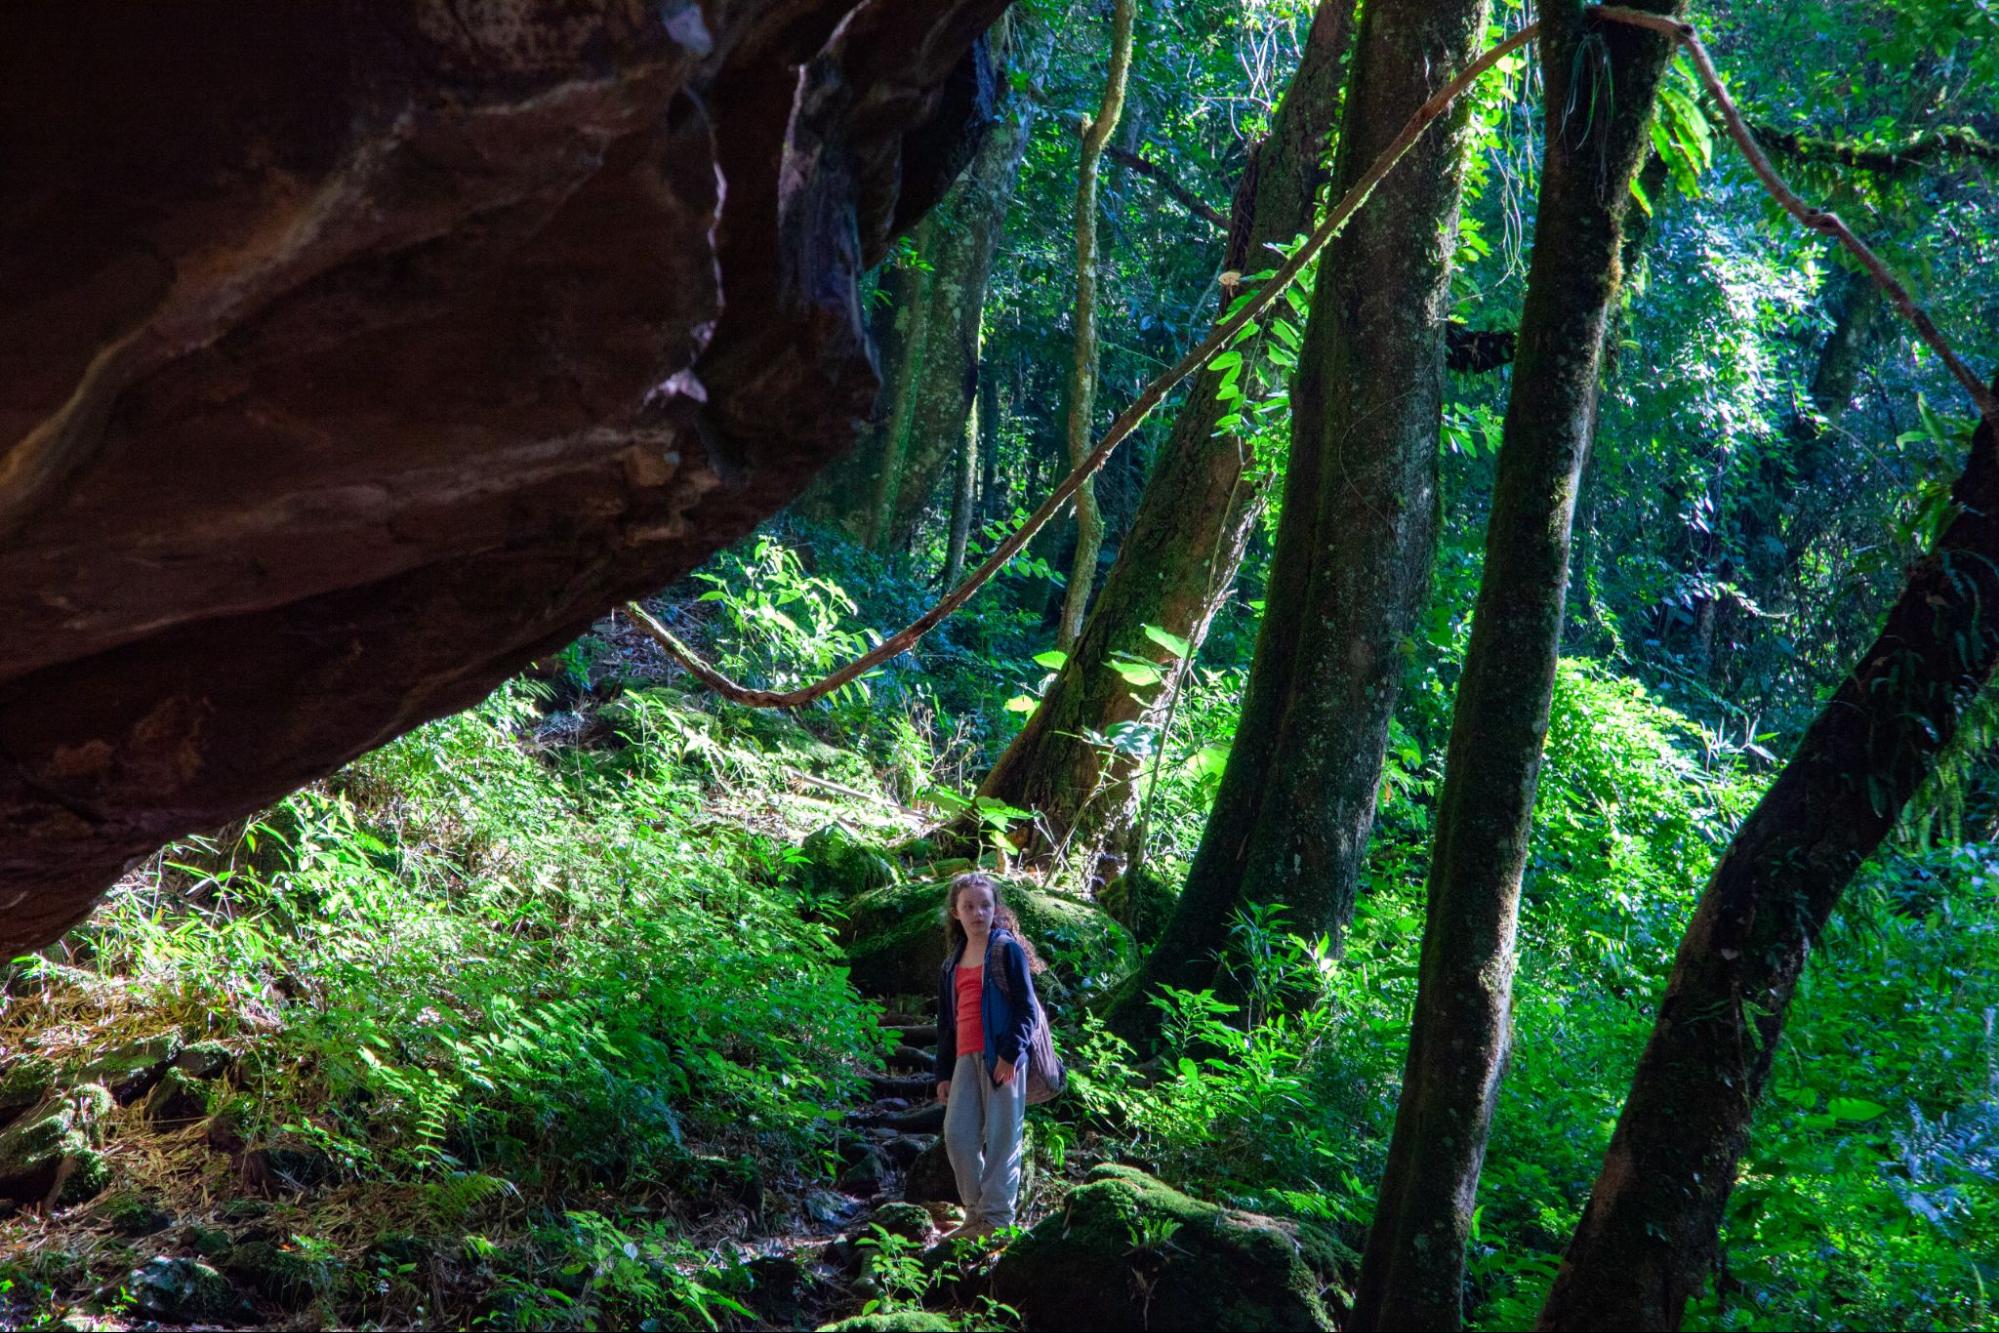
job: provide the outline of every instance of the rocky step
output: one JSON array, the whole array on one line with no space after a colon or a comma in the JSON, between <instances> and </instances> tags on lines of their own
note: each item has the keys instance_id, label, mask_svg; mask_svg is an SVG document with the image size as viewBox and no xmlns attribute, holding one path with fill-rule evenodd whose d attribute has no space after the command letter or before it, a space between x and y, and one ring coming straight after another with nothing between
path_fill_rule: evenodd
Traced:
<instances>
[{"instance_id":1,"label":"rocky step","mask_svg":"<svg viewBox=\"0 0 1999 1333\"><path fill-rule=\"evenodd\" d=\"M908 1134L934 1134L941 1133L945 1107L933 1100L926 1100L907 1109L863 1111L850 1116L850 1122L858 1127L877 1128Z\"/></svg>"},{"instance_id":2,"label":"rocky step","mask_svg":"<svg viewBox=\"0 0 1999 1333\"><path fill-rule=\"evenodd\" d=\"M916 1103L929 1100L934 1096L935 1084L930 1072L926 1071L917 1074L907 1075L872 1073L866 1075L871 1097L877 1100L897 1098Z\"/></svg>"},{"instance_id":3,"label":"rocky step","mask_svg":"<svg viewBox=\"0 0 1999 1333\"><path fill-rule=\"evenodd\" d=\"M934 1045L938 1038L938 1028L933 1022L912 1022L910 1023L885 1023L881 1025L885 1030L897 1033L903 1044L919 1046Z\"/></svg>"},{"instance_id":4,"label":"rocky step","mask_svg":"<svg viewBox=\"0 0 1999 1333\"><path fill-rule=\"evenodd\" d=\"M919 1071L931 1071L934 1066L936 1054L934 1048L904 1044L887 1055L886 1062L890 1070Z\"/></svg>"}]
</instances>

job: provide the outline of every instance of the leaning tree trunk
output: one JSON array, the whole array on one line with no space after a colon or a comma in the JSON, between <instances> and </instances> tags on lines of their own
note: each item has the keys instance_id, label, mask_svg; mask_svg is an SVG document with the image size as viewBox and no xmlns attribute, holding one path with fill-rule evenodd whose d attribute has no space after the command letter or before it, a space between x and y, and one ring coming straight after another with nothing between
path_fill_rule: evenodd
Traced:
<instances>
[{"instance_id":1,"label":"leaning tree trunk","mask_svg":"<svg viewBox=\"0 0 1999 1333\"><path fill-rule=\"evenodd\" d=\"M1734 837L1696 909L1593 1192L1540 1317L1541 1329L1673 1329L1712 1271L1719 1226L1800 972L1849 881L1885 839L1999 661L1999 440L1989 421L1979 428L1953 495L1958 512L1931 553L1915 565L1878 638L1807 731L1793 757Z\"/></svg>"},{"instance_id":2,"label":"leaning tree trunk","mask_svg":"<svg viewBox=\"0 0 1999 1333\"><path fill-rule=\"evenodd\" d=\"M1196 989L1212 982L1233 913L1241 904L1284 903L1294 928L1339 935L1350 918L1359 868L1372 820L1389 722L1400 681L1404 646L1425 598L1436 530L1436 472L1444 373L1444 314L1466 142L1460 108L1449 132L1425 136L1381 184L1320 261L1293 400L1293 432L1284 503L1257 650L1230 760L1188 882L1156 948L1113 1005L1113 1023L1129 1036L1147 1038L1157 1022L1146 995L1161 983ZM1417 107L1468 61L1486 25L1484 0L1379 0L1362 11L1333 193L1358 179Z\"/></svg>"},{"instance_id":3,"label":"leaning tree trunk","mask_svg":"<svg viewBox=\"0 0 1999 1333\"><path fill-rule=\"evenodd\" d=\"M1080 466L1090 452L1098 358L1097 311L1097 186L1100 162L1122 111L1133 44L1135 0L1113 0L1110 62L1098 115L1085 124L1080 149L1075 209L1076 271L1073 357L1069 384L1066 438L1070 466ZM1077 545L1058 626L1058 641L1065 649L1079 636L1095 578L1104 526L1092 479L1086 479L1075 497Z\"/></svg>"},{"instance_id":4,"label":"leaning tree trunk","mask_svg":"<svg viewBox=\"0 0 1999 1333\"><path fill-rule=\"evenodd\" d=\"M1141 503L1081 633L1039 706L985 779L979 793L1039 814L1034 836L1060 844L1076 830L1098 843L1113 843L1133 815L1136 761L1124 752L1108 752L1087 738L1135 720L1158 726L1157 704L1175 690L1230 587L1260 506L1260 494L1246 477L1247 445L1237 434L1215 429L1232 405L1221 396L1224 374L1204 369L1196 379L1153 466ZM1297 71L1273 121L1270 137L1257 146L1237 188L1223 269L1240 272L1311 226L1320 165L1330 145L1354 0L1324 0L1314 18ZM1158 660L1167 681L1147 697L1134 692L1110 666L1120 653ZM1192 646L1179 658L1144 634L1146 625L1158 626ZM1050 842L1036 842L1028 854L1051 850Z\"/></svg>"},{"instance_id":5,"label":"leaning tree trunk","mask_svg":"<svg viewBox=\"0 0 1999 1333\"><path fill-rule=\"evenodd\" d=\"M1457 696L1433 848L1414 1022L1388 1160L1347 1329L1457 1329L1462 1323L1464 1253L1494 1105L1508 1049L1517 916L1562 627L1575 496L1594 426L1604 332L1619 288L1622 221L1672 43L1649 30L1590 22L1580 0L1542 0L1541 66L1549 111L1531 270L1522 312L1513 384L1496 473L1479 594ZM1596 106L1591 88L1615 88L1614 107Z\"/></svg>"}]
</instances>

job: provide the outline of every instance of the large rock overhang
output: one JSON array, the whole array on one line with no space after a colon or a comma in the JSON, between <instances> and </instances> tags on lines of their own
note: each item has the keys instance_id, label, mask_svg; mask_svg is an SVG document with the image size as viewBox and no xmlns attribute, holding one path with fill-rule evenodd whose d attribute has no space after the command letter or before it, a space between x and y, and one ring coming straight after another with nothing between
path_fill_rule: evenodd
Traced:
<instances>
[{"instance_id":1,"label":"large rock overhang","mask_svg":"<svg viewBox=\"0 0 1999 1333\"><path fill-rule=\"evenodd\" d=\"M856 284L961 168L990 108L991 80L978 39L1007 0L665 0L665 4L423 0L410 4L67 0L0 11L0 632L0 959L59 937L128 865L174 837L237 818L427 720L464 707L621 600L659 588L779 508L851 443L878 389Z\"/></svg>"}]
</instances>

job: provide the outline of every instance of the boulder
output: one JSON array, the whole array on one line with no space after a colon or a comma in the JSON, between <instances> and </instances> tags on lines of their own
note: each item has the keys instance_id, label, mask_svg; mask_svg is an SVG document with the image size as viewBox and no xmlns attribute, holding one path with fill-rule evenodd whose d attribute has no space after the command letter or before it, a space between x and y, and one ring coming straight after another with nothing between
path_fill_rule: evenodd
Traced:
<instances>
[{"instance_id":1,"label":"boulder","mask_svg":"<svg viewBox=\"0 0 1999 1333\"><path fill-rule=\"evenodd\" d=\"M819 1326L818 1333L949 1333L957 1326L946 1316L928 1311L875 1312L851 1317Z\"/></svg>"},{"instance_id":2,"label":"boulder","mask_svg":"<svg viewBox=\"0 0 1999 1333\"><path fill-rule=\"evenodd\" d=\"M914 1203L960 1203L953 1171L946 1152L944 1141L939 1137L921 1153L905 1172L903 1197Z\"/></svg>"},{"instance_id":3,"label":"boulder","mask_svg":"<svg viewBox=\"0 0 1999 1333\"><path fill-rule=\"evenodd\" d=\"M109 1108L110 1096L102 1087L89 1085L44 1103L18 1117L14 1124L0 1134L0 1200L37 1205L55 1191L58 1205L94 1198L109 1183L110 1173L104 1158L91 1145L96 1120Z\"/></svg>"},{"instance_id":4,"label":"boulder","mask_svg":"<svg viewBox=\"0 0 1999 1333\"><path fill-rule=\"evenodd\" d=\"M30 1053L7 1057L0 1065L0 1126L4 1126L19 1114L43 1103L56 1088L59 1081L59 1070L54 1062L42 1055Z\"/></svg>"},{"instance_id":5,"label":"boulder","mask_svg":"<svg viewBox=\"0 0 1999 1333\"><path fill-rule=\"evenodd\" d=\"M897 885L869 891L853 899L839 931L856 988L873 996L934 995L947 947L941 916L949 879ZM1056 964L1036 984L1058 988L1102 980L1121 970L1131 954L1125 930L1093 903L1016 881L1003 881L1003 897L1020 922L1022 931L1044 959Z\"/></svg>"},{"instance_id":6,"label":"boulder","mask_svg":"<svg viewBox=\"0 0 1999 1333\"><path fill-rule=\"evenodd\" d=\"M920 1244L929 1240L932 1228L932 1220L928 1211L917 1203L905 1201L896 1201L883 1204L876 1211L870 1222L889 1234Z\"/></svg>"},{"instance_id":7,"label":"boulder","mask_svg":"<svg viewBox=\"0 0 1999 1333\"><path fill-rule=\"evenodd\" d=\"M171 1067L195 1079L214 1079L226 1073L235 1060L234 1053L222 1041L204 1040L186 1045L173 1059Z\"/></svg>"},{"instance_id":8,"label":"boulder","mask_svg":"<svg viewBox=\"0 0 1999 1333\"><path fill-rule=\"evenodd\" d=\"M123 1284L139 1310L162 1320L181 1323L203 1323L247 1317L251 1312L247 1302L217 1270L197 1260L160 1256L132 1272Z\"/></svg>"},{"instance_id":9,"label":"boulder","mask_svg":"<svg viewBox=\"0 0 1999 1333\"><path fill-rule=\"evenodd\" d=\"M144 1101L146 1114L155 1123L165 1124L184 1122L203 1118L208 1112L209 1088L181 1069L169 1067Z\"/></svg>"},{"instance_id":10,"label":"boulder","mask_svg":"<svg viewBox=\"0 0 1999 1333\"><path fill-rule=\"evenodd\" d=\"M231 9L71 0L0 7L0 49L8 52L7 243L0 250L0 435L0 732L0 959L58 938L132 860L180 834L234 820L429 719L465 708L624 600L663 587L788 503L852 444L880 390L860 283L959 175L991 121L998 80L980 38L1007 0L745 0L596 4L264 4Z\"/></svg>"},{"instance_id":11,"label":"boulder","mask_svg":"<svg viewBox=\"0 0 1999 1333\"><path fill-rule=\"evenodd\" d=\"M1177 1330L1247 1333L1254 1329L1331 1329L1316 1281L1288 1230L1276 1220L1199 1201L1134 1168L1107 1164L1094 1169L1062 1206L1009 1246L993 1271L994 1295L1019 1310L1028 1329Z\"/></svg>"},{"instance_id":12,"label":"boulder","mask_svg":"<svg viewBox=\"0 0 1999 1333\"><path fill-rule=\"evenodd\" d=\"M1177 889L1146 866L1116 877L1099 892L1097 900L1110 915L1127 929L1140 944L1149 945L1157 939L1178 900Z\"/></svg>"},{"instance_id":13,"label":"boulder","mask_svg":"<svg viewBox=\"0 0 1999 1333\"><path fill-rule=\"evenodd\" d=\"M895 866L877 848L855 837L839 824L830 824L808 836L799 849L805 860L794 867L793 880L802 893L811 897L844 901L867 891L886 887L896 880Z\"/></svg>"},{"instance_id":14,"label":"boulder","mask_svg":"<svg viewBox=\"0 0 1999 1333\"><path fill-rule=\"evenodd\" d=\"M180 1053L183 1043L178 1033L169 1032L126 1042L93 1058L83 1069L82 1078L105 1085L119 1104L132 1102L150 1090L161 1078L170 1064Z\"/></svg>"},{"instance_id":15,"label":"boulder","mask_svg":"<svg viewBox=\"0 0 1999 1333\"><path fill-rule=\"evenodd\" d=\"M96 1206L96 1211L118 1234L130 1237L140 1237L155 1234L171 1226L174 1220L173 1214L160 1206L157 1200L143 1195L124 1193L105 1200Z\"/></svg>"},{"instance_id":16,"label":"boulder","mask_svg":"<svg viewBox=\"0 0 1999 1333\"><path fill-rule=\"evenodd\" d=\"M332 1285L340 1273L339 1261L329 1254L315 1253L291 1244L259 1239L235 1244L217 1260L221 1270L233 1283L252 1291L284 1310L299 1310Z\"/></svg>"}]
</instances>

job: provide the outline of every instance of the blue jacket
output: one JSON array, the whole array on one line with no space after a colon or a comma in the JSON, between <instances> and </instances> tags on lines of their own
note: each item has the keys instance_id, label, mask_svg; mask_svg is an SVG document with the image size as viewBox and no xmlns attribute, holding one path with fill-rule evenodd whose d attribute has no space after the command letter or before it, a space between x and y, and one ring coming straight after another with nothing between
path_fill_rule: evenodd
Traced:
<instances>
[{"instance_id":1,"label":"blue jacket","mask_svg":"<svg viewBox=\"0 0 1999 1333\"><path fill-rule=\"evenodd\" d=\"M1033 984L1025 953L1014 936L1003 927L995 927L988 938L982 972L982 1011L985 1063L990 1077L1001 1060L1016 1062L1018 1078L1026 1076L1023 1060L1033 1028L1035 1008ZM955 970L958 956L955 951L944 960L939 983L938 1033L935 1078L940 1083L951 1078L959 1053L957 1049ZM1004 968L1008 987L1001 988L994 966Z\"/></svg>"}]
</instances>

